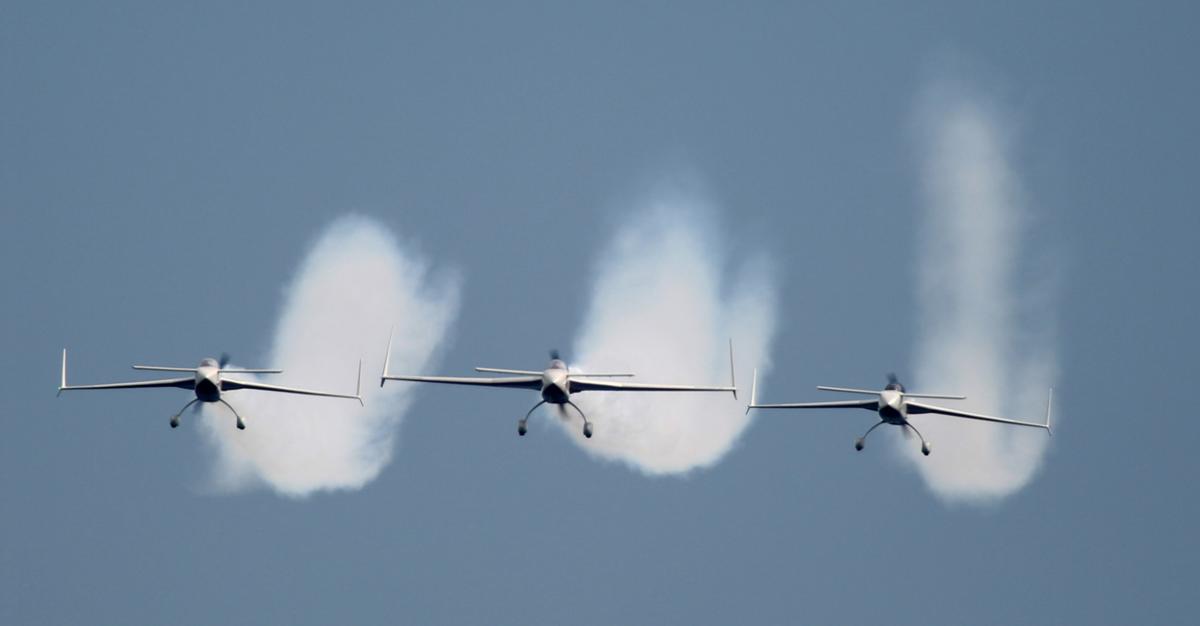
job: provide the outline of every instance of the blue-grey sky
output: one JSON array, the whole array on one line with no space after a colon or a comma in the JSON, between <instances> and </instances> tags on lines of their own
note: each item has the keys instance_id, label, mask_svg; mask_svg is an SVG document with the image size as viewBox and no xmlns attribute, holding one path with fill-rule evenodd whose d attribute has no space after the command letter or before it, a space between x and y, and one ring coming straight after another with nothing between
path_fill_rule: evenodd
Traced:
<instances>
[{"instance_id":1,"label":"blue-grey sky","mask_svg":"<svg viewBox=\"0 0 1200 626\"><path fill-rule=\"evenodd\" d=\"M1190 4L1055 4L670 4L368 5L273 3L171 8L157 3L6 3L0 13L0 246L5 393L0 398L0 623L912 623L1191 623L1196 613L1196 424L1190 412L1196 362L1197 116L1196 11ZM779 400L814 398L813 384L878 385L887 371L918 376L920 222L927 213L919 114L923 94L949 72L1002 112L1010 162L1033 222L1021 250L1044 261L1023 271L1054 273L1059 426L1029 484L990 505L946 502L882 440L857 455L850 446L870 418L836 414L758 415L719 462L681 477L649 477L621 463L598 461L545 425L521 439L513 431L532 400L526 393L419 389L398 429L391 460L363 489L289 498L262 487L221 496L211 487L212 449L198 427L167 428L184 392L54 395L59 348L69 346L76 381L125 379L131 362L186 364L227 350L248 366L268 364L287 285L328 225L350 212L378 221L409 251L461 280L460 300L436 369L457 374L474 366L539 367L549 347L573 350L588 317L596 265L648 189L682 171L704 191L733 281L739 259L769 253L778 300L768 389Z\"/></svg>"}]
</instances>

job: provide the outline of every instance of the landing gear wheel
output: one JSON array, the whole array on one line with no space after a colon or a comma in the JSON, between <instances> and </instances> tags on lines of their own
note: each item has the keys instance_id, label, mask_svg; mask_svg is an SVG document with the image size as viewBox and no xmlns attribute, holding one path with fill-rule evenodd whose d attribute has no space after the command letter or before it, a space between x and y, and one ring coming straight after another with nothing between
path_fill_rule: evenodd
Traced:
<instances>
[{"instance_id":1,"label":"landing gear wheel","mask_svg":"<svg viewBox=\"0 0 1200 626\"><path fill-rule=\"evenodd\" d=\"M592 437L593 433L592 427L590 423L585 423L583 429L583 433L585 437L590 439Z\"/></svg>"},{"instance_id":2,"label":"landing gear wheel","mask_svg":"<svg viewBox=\"0 0 1200 626\"><path fill-rule=\"evenodd\" d=\"M177 415L173 416L170 420L170 427L174 429L178 427L180 422L179 416Z\"/></svg>"},{"instance_id":3,"label":"landing gear wheel","mask_svg":"<svg viewBox=\"0 0 1200 626\"><path fill-rule=\"evenodd\" d=\"M527 429L525 420L521 420L518 424L518 436L525 436L527 432Z\"/></svg>"},{"instance_id":4,"label":"landing gear wheel","mask_svg":"<svg viewBox=\"0 0 1200 626\"><path fill-rule=\"evenodd\" d=\"M854 448L858 451L862 451L864 447L864 442L863 437L855 440Z\"/></svg>"},{"instance_id":5,"label":"landing gear wheel","mask_svg":"<svg viewBox=\"0 0 1200 626\"><path fill-rule=\"evenodd\" d=\"M924 456L929 456L931 452L931 449L928 443L924 443L922 446L921 450Z\"/></svg>"},{"instance_id":6,"label":"landing gear wheel","mask_svg":"<svg viewBox=\"0 0 1200 626\"><path fill-rule=\"evenodd\" d=\"M237 421L236 425L239 430L245 430L246 426L244 422L241 418L238 418Z\"/></svg>"}]
</instances>

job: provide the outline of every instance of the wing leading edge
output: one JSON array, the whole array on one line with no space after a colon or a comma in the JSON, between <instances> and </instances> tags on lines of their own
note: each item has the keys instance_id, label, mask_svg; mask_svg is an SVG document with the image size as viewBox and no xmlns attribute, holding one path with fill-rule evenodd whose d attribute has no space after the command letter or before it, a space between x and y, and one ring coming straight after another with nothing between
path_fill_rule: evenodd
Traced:
<instances>
[{"instance_id":1,"label":"wing leading edge","mask_svg":"<svg viewBox=\"0 0 1200 626\"><path fill-rule=\"evenodd\" d=\"M167 379L84 385L67 385L67 351L63 348L62 355L60 384L58 388L58 393L69 390L129 389L134 388L172 388L195 389L195 377L186 377Z\"/></svg>"},{"instance_id":2,"label":"wing leading edge","mask_svg":"<svg viewBox=\"0 0 1200 626\"><path fill-rule=\"evenodd\" d=\"M623 391L704 392L736 392L736 386L702 386L680 385L667 385L595 380L583 375L579 377L570 377L571 393L594 390Z\"/></svg>"},{"instance_id":3,"label":"wing leading edge","mask_svg":"<svg viewBox=\"0 0 1200 626\"><path fill-rule=\"evenodd\" d=\"M1050 414L1052 402L1052 389L1047 402L1046 423L1039 423L1027 421L1010 419L996 416L959 410L907 400L908 413L912 415L917 414L937 414L997 423L1044 429L1051 434Z\"/></svg>"},{"instance_id":4,"label":"wing leading edge","mask_svg":"<svg viewBox=\"0 0 1200 626\"><path fill-rule=\"evenodd\" d=\"M507 388L529 389L540 390L542 383L542 376L499 377L495 378L473 377L412 376L390 375L384 375L381 380L390 380L429 383Z\"/></svg>"},{"instance_id":5,"label":"wing leading edge","mask_svg":"<svg viewBox=\"0 0 1200 626\"><path fill-rule=\"evenodd\" d=\"M245 389L323 397L358 400L361 406L363 402L361 395L361 376L362 364L360 360L356 390L355 395L343 394L262 383L254 381L246 381L227 378L222 377L222 391L229 391Z\"/></svg>"}]
</instances>

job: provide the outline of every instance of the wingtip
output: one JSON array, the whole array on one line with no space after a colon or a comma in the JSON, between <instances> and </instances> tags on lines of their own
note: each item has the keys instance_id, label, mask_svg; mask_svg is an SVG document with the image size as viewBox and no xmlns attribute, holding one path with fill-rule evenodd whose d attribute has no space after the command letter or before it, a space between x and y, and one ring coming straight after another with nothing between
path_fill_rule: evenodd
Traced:
<instances>
[{"instance_id":1,"label":"wingtip","mask_svg":"<svg viewBox=\"0 0 1200 626\"><path fill-rule=\"evenodd\" d=\"M382 388L387 379L390 362L390 355L394 334L394 324L390 329L387 344L387 348L385 354L385 359L382 372L380 379L380 387Z\"/></svg>"},{"instance_id":2,"label":"wingtip","mask_svg":"<svg viewBox=\"0 0 1200 626\"><path fill-rule=\"evenodd\" d=\"M754 368L752 372L752 382L751 397L750 402L747 406L746 411L747 415L751 409L755 408L756 402L757 373L757 368Z\"/></svg>"},{"instance_id":3,"label":"wingtip","mask_svg":"<svg viewBox=\"0 0 1200 626\"><path fill-rule=\"evenodd\" d=\"M1045 418L1045 426L1048 436L1052 436L1053 434L1051 423L1051 416L1054 390L1052 386L1048 390L1047 406Z\"/></svg>"},{"instance_id":4,"label":"wingtip","mask_svg":"<svg viewBox=\"0 0 1200 626\"><path fill-rule=\"evenodd\" d=\"M736 401L738 398L735 373L733 341L731 336L729 339L730 380L730 385L733 396Z\"/></svg>"},{"instance_id":5,"label":"wingtip","mask_svg":"<svg viewBox=\"0 0 1200 626\"><path fill-rule=\"evenodd\" d=\"M56 396L57 397L61 396L61 392L67 387L66 376L66 367L67 351L65 347L62 350L60 384L57 391Z\"/></svg>"},{"instance_id":6,"label":"wingtip","mask_svg":"<svg viewBox=\"0 0 1200 626\"><path fill-rule=\"evenodd\" d=\"M361 358L360 359L358 365L356 385L356 396L360 403L360 405L365 406L362 399L361 390L362 370L363 362Z\"/></svg>"}]
</instances>

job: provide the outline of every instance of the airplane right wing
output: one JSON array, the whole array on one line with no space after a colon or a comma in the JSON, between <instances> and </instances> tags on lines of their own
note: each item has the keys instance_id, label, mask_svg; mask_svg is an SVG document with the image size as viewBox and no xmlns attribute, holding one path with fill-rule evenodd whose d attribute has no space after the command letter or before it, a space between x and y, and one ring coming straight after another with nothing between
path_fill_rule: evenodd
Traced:
<instances>
[{"instance_id":1,"label":"airplane right wing","mask_svg":"<svg viewBox=\"0 0 1200 626\"><path fill-rule=\"evenodd\" d=\"M191 377L181 378L130 382L84 385L75 385L69 386L64 383L60 385L58 391L77 390L112 389L133 388L179 388L192 390L195 386L195 378Z\"/></svg>"},{"instance_id":2,"label":"airplane right wing","mask_svg":"<svg viewBox=\"0 0 1200 626\"><path fill-rule=\"evenodd\" d=\"M410 376L386 375L381 378L381 383L388 380L459 385L484 386L540 390L542 386L542 376L525 376L494 378L474 377Z\"/></svg>"},{"instance_id":3,"label":"airplane right wing","mask_svg":"<svg viewBox=\"0 0 1200 626\"><path fill-rule=\"evenodd\" d=\"M758 404L756 400L757 392L757 372L755 368L753 375L751 394L751 401L747 408L747 413L752 409L824 409L847 408L859 408L874 411L878 411L878 399L843 401L814 402L798 403ZM851 390L855 393L868 393L864 390Z\"/></svg>"},{"instance_id":4,"label":"airplane right wing","mask_svg":"<svg viewBox=\"0 0 1200 626\"><path fill-rule=\"evenodd\" d=\"M100 384L84 385L68 385L66 371L66 349L62 353L62 360L60 384L58 388L58 393L67 390L127 389L132 388L171 388L194 389L195 385L195 376L167 379Z\"/></svg>"},{"instance_id":5,"label":"airplane right wing","mask_svg":"<svg viewBox=\"0 0 1200 626\"><path fill-rule=\"evenodd\" d=\"M797 403L763 404L750 404L748 408L753 409L818 409L841 408L860 408L874 411L878 411L878 400L859 400L857 401L840 401Z\"/></svg>"}]
</instances>

